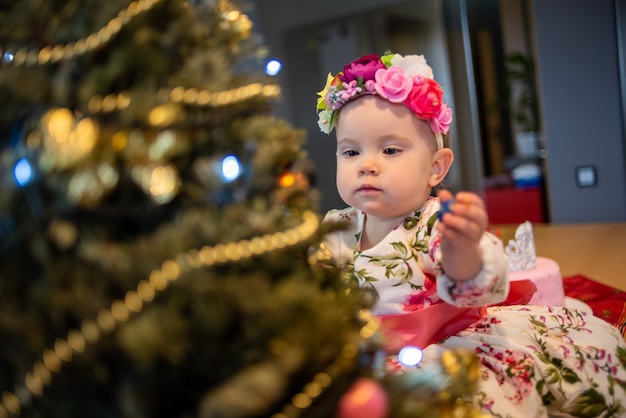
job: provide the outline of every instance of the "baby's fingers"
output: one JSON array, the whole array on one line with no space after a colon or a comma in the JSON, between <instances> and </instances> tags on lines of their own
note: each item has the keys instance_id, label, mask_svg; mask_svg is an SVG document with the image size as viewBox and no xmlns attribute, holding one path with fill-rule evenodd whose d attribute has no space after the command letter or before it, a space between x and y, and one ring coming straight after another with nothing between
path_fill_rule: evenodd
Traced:
<instances>
[{"instance_id":1,"label":"baby's fingers","mask_svg":"<svg viewBox=\"0 0 626 418\"><path fill-rule=\"evenodd\" d=\"M453 194L449 191L444 189L442 189L437 192L437 195L440 201L443 202L450 200L454 198Z\"/></svg>"},{"instance_id":2,"label":"baby's fingers","mask_svg":"<svg viewBox=\"0 0 626 418\"><path fill-rule=\"evenodd\" d=\"M467 192L458 192L453 200L448 200L448 202L452 202L449 207L449 212L443 214L438 229L444 239L453 241L460 240L462 241L467 240L473 242L478 241L486 229L488 218L481 198L475 194Z\"/></svg>"},{"instance_id":3,"label":"baby's fingers","mask_svg":"<svg viewBox=\"0 0 626 418\"><path fill-rule=\"evenodd\" d=\"M445 215L439 225L439 230L443 238L453 240L464 240L475 241L479 240L486 228L479 222L477 222L469 216L460 216L454 212Z\"/></svg>"},{"instance_id":4,"label":"baby's fingers","mask_svg":"<svg viewBox=\"0 0 626 418\"><path fill-rule=\"evenodd\" d=\"M458 192L455 198L455 202L451 208L452 212L456 215L465 218L469 221L476 223L486 229L488 219L483 200L477 195L473 193L463 192Z\"/></svg>"}]
</instances>

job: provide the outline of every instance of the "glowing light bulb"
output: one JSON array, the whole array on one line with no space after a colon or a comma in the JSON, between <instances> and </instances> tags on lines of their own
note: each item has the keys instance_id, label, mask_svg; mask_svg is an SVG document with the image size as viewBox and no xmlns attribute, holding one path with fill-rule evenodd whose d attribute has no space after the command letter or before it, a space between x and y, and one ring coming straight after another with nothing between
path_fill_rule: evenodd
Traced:
<instances>
[{"instance_id":1,"label":"glowing light bulb","mask_svg":"<svg viewBox=\"0 0 626 418\"><path fill-rule=\"evenodd\" d=\"M221 173L222 179L226 182L231 182L238 178L241 171L241 167L239 161L237 157L233 155L228 155L222 160L221 167Z\"/></svg>"},{"instance_id":2,"label":"glowing light bulb","mask_svg":"<svg viewBox=\"0 0 626 418\"><path fill-rule=\"evenodd\" d=\"M5 53L4 51L3 57L4 61L8 63L13 61L13 60L15 56L12 52L8 51L6 51Z\"/></svg>"},{"instance_id":3,"label":"glowing light bulb","mask_svg":"<svg viewBox=\"0 0 626 418\"><path fill-rule=\"evenodd\" d=\"M266 74L270 76L274 76L278 74L280 71L282 67L282 65L280 61L275 59L270 59L272 60L267 61L265 70Z\"/></svg>"},{"instance_id":4,"label":"glowing light bulb","mask_svg":"<svg viewBox=\"0 0 626 418\"><path fill-rule=\"evenodd\" d=\"M31 164L24 157L18 161L14 167L14 177L17 183L20 187L24 187L32 180L33 176L33 170Z\"/></svg>"},{"instance_id":5,"label":"glowing light bulb","mask_svg":"<svg viewBox=\"0 0 626 418\"><path fill-rule=\"evenodd\" d=\"M418 365L421 361L423 357L423 352L420 348L413 346L407 346L402 348L398 354L398 361L403 365L409 367L413 367Z\"/></svg>"}]
</instances>

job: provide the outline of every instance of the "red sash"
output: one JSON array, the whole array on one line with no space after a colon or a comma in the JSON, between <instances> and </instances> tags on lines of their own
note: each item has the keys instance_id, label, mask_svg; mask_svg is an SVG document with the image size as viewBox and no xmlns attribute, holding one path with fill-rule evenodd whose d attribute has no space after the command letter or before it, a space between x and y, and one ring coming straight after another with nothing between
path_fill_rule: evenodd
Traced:
<instances>
[{"instance_id":1,"label":"red sash","mask_svg":"<svg viewBox=\"0 0 626 418\"><path fill-rule=\"evenodd\" d=\"M436 343L450 336L455 335L486 315L486 307L459 308L442 301L415 311L399 314L380 315L381 328L386 344L386 348L389 352L396 353L402 348L408 345L423 347ZM518 305L524 305L530 300L537 289L534 283L528 279L510 282L510 289L507 300L495 306Z\"/></svg>"}]
</instances>

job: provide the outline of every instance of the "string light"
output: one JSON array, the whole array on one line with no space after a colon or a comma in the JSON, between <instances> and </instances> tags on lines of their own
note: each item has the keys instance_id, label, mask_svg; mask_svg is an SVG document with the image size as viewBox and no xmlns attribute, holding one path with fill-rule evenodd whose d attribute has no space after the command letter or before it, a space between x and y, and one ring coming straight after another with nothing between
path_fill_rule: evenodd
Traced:
<instances>
[{"instance_id":1,"label":"string light","mask_svg":"<svg viewBox=\"0 0 626 418\"><path fill-rule=\"evenodd\" d=\"M398 354L398 362L407 367L414 367L418 365L422 361L423 357L423 352L420 348L413 346L406 346L401 349Z\"/></svg>"},{"instance_id":2,"label":"string light","mask_svg":"<svg viewBox=\"0 0 626 418\"><path fill-rule=\"evenodd\" d=\"M32 166L28 160L23 158L18 161L14 167L14 177L17 183L21 187L23 187L30 183L33 177L33 170Z\"/></svg>"},{"instance_id":3,"label":"string light","mask_svg":"<svg viewBox=\"0 0 626 418\"><path fill-rule=\"evenodd\" d=\"M14 54L10 51L6 51L2 56L3 60L8 63L12 62L14 58Z\"/></svg>"},{"instance_id":4,"label":"string light","mask_svg":"<svg viewBox=\"0 0 626 418\"><path fill-rule=\"evenodd\" d=\"M241 166L239 161L237 157L233 155L228 155L222 160L221 165L221 176L224 181L228 183L232 182L238 178L241 172Z\"/></svg>"},{"instance_id":5,"label":"string light","mask_svg":"<svg viewBox=\"0 0 626 418\"><path fill-rule=\"evenodd\" d=\"M265 70L266 74L270 76L276 76L280 71L282 67L282 63L279 60L275 59L271 59L266 63Z\"/></svg>"}]
</instances>

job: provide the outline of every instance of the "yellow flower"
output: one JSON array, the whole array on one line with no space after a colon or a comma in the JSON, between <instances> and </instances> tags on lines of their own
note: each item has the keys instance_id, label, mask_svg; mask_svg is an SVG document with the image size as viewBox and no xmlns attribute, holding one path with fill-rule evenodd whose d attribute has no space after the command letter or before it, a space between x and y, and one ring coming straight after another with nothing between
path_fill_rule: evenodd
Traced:
<instances>
[{"instance_id":1,"label":"yellow flower","mask_svg":"<svg viewBox=\"0 0 626 418\"><path fill-rule=\"evenodd\" d=\"M324 100L329 88L333 83L335 77L331 75L330 71L327 77L327 81L325 86L322 91L318 92L317 95L319 96L317 102L317 108L316 106L317 111L323 110L327 109L326 105L325 100Z\"/></svg>"}]
</instances>

